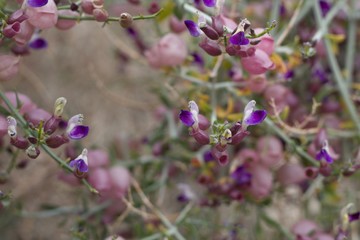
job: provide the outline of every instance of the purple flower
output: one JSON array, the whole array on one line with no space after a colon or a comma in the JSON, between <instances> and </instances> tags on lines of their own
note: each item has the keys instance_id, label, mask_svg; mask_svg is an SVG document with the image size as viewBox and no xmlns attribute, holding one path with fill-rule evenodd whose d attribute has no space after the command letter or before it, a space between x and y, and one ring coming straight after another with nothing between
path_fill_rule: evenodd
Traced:
<instances>
[{"instance_id":1,"label":"purple flower","mask_svg":"<svg viewBox=\"0 0 360 240\"><path fill-rule=\"evenodd\" d=\"M45 6L48 2L48 0L27 0L27 4L31 7L35 7L33 8Z\"/></svg>"},{"instance_id":2,"label":"purple flower","mask_svg":"<svg viewBox=\"0 0 360 240\"><path fill-rule=\"evenodd\" d=\"M252 174L248 172L244 166L242 165L238 167L231 173L231 177L237 184L242 185L246 185L250 184L252 176Z\"/></svg>"},{"instance_id":3,"label":"purple flower","mask_svg":"<svg viewBox=\"0 0 360 240\"><path fill-rule=\"evenodd\" d=\"M206 161L206 163L214 161L214 157L212 155L211 151L209 150L205 151L203 154L203 159L205 163Z\"/></svg>"},{"instance_id":4,"label":"purple flower","mask_svg":"<svg viewBox=\"0 0 360 240\"><path fill-rule=\"evenodd\" d=\"M255 100L251 100L246 106L244 110L244 115L242 123L242 126L244 130L248 127L246 126L256 125L261 123L266 118L267 114L268 113L264 110L255 110L256 101Z\"/></svg>"},{"instance_id":5,"label":"purple flower","mask_svg":"<svg viewBox=\"0 0 360 240\"><path fill-rule=\"evenodd\" d=\"M356 221L360 219L360 210L359 212L351 213L353 214L348 214L349 219L349 223L350 222Z\"/></svg>"},{"instance_id":6,"label":"purple flower","mask_svg":"<svg viewBox=\"0 0 360 240\"><path fill-rule=\"evenodd\" d=\"M77 172L84 173L88 172L88 163L87 152L88 152L86 148L85 148L80 155L69 163L69 166L75 170Z\"/></svg>"},{"instance_id":7,"label":"purple flower","mask_svg":"<svg viewBox=\"0 0 360 240\"><path fill-rule=\"evenodd\" d=\"M201 34L200 29L196 23L194 21L190 20L185 20L184 22L191 36L195 37L199 37Z\"/></svg>"},{"instance_id":8,"label":"purple flower","mask_svg":"<svg viewBox=\"0 0 360 240\"><path fill-rule=\"evenodd\" d=\"M179 118L184 125L188 127L192 127L194 129L198 129L199 119L198 121L199 110L197 105L194 101L190 101L188 105L189 109L189 111L187 110L181 110L179 116Z\"/></svg>"},{"instance_id":9,"label":"purple flower","mask_svg":"<svg viewBox=\"0 0 360 240\"><path fill-rule=\"evenodd\" d=\"M333 159L329 153L329 147L328 142L326 139L323 144L323 146L321 150L317 153L316 158L316 159L320 161L320 160L325 159L327 163L333 163Z\"/></svg>"},{"instance_id":10,"label":"purple flower","mask_svg":"<svg viewBox=\"0 0 360 240\"><path fill-rule=\"evenodd\" d=\"M245 36L245 33L242 31L239 32L231 36L229 40L233 45L248 45L250 43L249 38L248 40Z\"/></svg>"},{"instance_id":11,"label":"purple flower","mask_svg":"<svg viewBox=\"0 0 360 240\"><path fill-rule=\"evenodd\" d=\"M328 12L329 12L331 8L331 4L328 1L324 0L320 0L319 3L322 13L323 16L326 16Z\"/></svg>"},{"instance_id":12,"label":"purple flower","mask_svg":"<svg viewBox=\"0 0 360 240\"><path fill-rule=\"evenodd\" d=\"M42 38L36 38L32 40L31 40L28 45L30 48L38 50L47 48L48 44L46 40Z\"/></svg>"},{"instance_id":13,"label":"purple flower","mask_svg":"<svg viewBox=\"0 0 360 240\"><path fill-rule=\"evenodd\" d=\"M81 124L84 118L82 114L79 114L74 116L68 121L67 133L70 139L73 139L78 140L83 138L87 136L89 132L89 127Z\"/></svg>"},{"instance_id":14,"label":"purple flower","mask_svg":"<svg viewBox=\"0 0 360 240\"><path fill-rule=\"evenodd\" d=\"M178 201L181 202L188 202L196 199L196 195L195 194L189 185L181 183L177 185L177 187L180 192L180 193L177 198Z\"/></svg>"},{"instance_id":15,"label":"purple flower","mask_svg":"<svg viewBox=\"0 0 360 240\"><path fill-rule=\"evenodd\" d=\"M216 0L203 0L204 4L208 7L214 7L216 4Z\"/></svg>"}]
</instances>

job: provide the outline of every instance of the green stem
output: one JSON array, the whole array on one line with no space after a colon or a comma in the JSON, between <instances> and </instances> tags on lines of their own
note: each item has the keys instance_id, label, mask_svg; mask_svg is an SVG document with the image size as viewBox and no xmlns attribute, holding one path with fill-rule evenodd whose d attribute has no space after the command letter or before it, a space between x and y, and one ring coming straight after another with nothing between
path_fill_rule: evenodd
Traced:
<instances>
[{"instance_id":1,"label":"green stem","mask_svg":"<svg viewBox=\"0 0 360 240\"><path fill-rule=\"evenodd\" d=\"M334 74L334 78L339 90L340 94L343 99L347 109L357 129L358 133L360 133L360 119L355 106L353 102L350 97L347 84L341 73L341 71L336 59L335 55L332 49L331 43L329 39L325 37L323 40L324 42L326 51L331 69ZM324 29L325 34L327 31L327 26L323 22L320 8L317 2L312 6L314 6L314 10L317 23L319 28Z\"/></svg>"},{"instance_id":2,"label":"green stem","mask_svg":"<svg viewBox=\"0 0 360 240\"><path fill-rule=\"evenodd\" d=\"M279 0L274 0L272 3L272 7L270 20L275 20L277 23L279 20L279 16L281 4L281 1ZM272 34L276 34L275 30Z\"/></svg>"},{"instance_id":3,"label":"green stem","mask_svg":"<svg viewBox=\"0 0 360 240\"><path fill-rule=\"evenodd\" d=\"M347 37L346 50L346 60L345 58L346 73L348 86L352 85L353 79L354 61L356 50L355 52L356 42L356 22L354 18L351 16L353 16L355 11L354 10L355 4L354 0L350 0L349 24L348 29Z\"/></svg>"},{"instance_id":4,"label":"green stem","mask_svg":"<svg viewBox=\"0 0 360 240\"><path fill-rule=\"evenodd\" d=\"M60 15L59 14L58 19L70 20L81 21L96 21L95 17L93 16L71 16ZM164 9L160 9L159 11L153 14L149 15L144 15L134 16L133 19L134 21L139 20L143 20L156 18L163 10ZM107 17L109 18L105 21L108 22L118 22L120 21L120 17Z\"/></svg>"},{"instance_id":5,"label":"green stem","mask_svg":"<svg viewBox=\"0 0 360 240\"><path fill-rule=\"evenodd\" d=\"M14 154L13 154L8 167L6 170L7 174L10 174L13 169L15 166L17 158L19 153L19 149L18 148Z\"/></svg>"},{"instance_id":6,"label":"green stem","mask_svg":"<svg viewBox=\"0 0 360 240\"><path fill-rule=\"evenodd\" d=\"M275 228L278 231L284 236L285 236L285 239L292 240L294 240L295 239L293 235L286 229L283 226L283 225L271 218L262 210L261 209L260 215L261 219L271 227Z\"/></svg>"}]
</instances>

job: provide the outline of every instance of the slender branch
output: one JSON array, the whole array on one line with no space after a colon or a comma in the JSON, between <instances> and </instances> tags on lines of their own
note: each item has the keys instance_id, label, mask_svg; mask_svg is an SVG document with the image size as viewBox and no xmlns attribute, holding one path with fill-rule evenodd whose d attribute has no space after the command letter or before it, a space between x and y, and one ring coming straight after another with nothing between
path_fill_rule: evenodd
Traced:
<instances>
[{"instance_id":1,"label":"slender branch","mask_svg":"<svg viewBox=\"0 0 360 240\"><path fill-rule=\"evenodd\" d=\"M224 59L224 55L223 54L218 57L214 67L210 74L211 84L211 104L212 110L211 119L211 123L215 122L217 117L216 115L216 111L217 107L216 108L217 102L216 90L215 85L216 83L219 70Z\"/></svg>"},{"instance_id":2,"label":"slender branch","mask_svg":"<svg viewBox=\"0 0 360 240\"><path fill-rule=\"evenodd\" d=\"M70 20L81 21L96 21L96 18L93 16L88 15L82 16L70 16L60 15L59 14L58 19ZM143 20L156 18L159 14L160 15L163 10L163 8L162 7L159 11L153 14L149 15L143 15L133 16L133 19L134 21L139 20ZM108 20L107 18L106 23L113 22L118 22L120 21L120 17L108 17Z\"/></svg>"},{"instance_id":3,"label":"slender branch","mask_svg":"<svg viewBox=\"0 0 360 240\"><path fill-rule=\"evenodd\" d=\"M6 173L9 174L10 174L13 169L15 166L18 155L20 151L19 150L18 148L15 153L14 152L10 161L10 163L7 169L6 168Z\"/></svg>"},{"instance_id":4,"label":"slender branch","mask_svg":"<svg viewBox=\"0 0 360 240\"><path fill-rule=\"evenodd\" d=\"M185 239L177 229L177 227L172 224L165 215L156 208L147 197L140 187L140 186L136 180L134 179L132 179L132 184L138 194L145 205L153 211L159 218L166 227L172 232L168 233L174 235L175 238L179 240L185 240Z\"/></svg>"},{"instance_id":5,"label":"slender branch","mask_svg":"<svg viewBox=\"0 0 360 240\"><path fill-rule=\"evenodd\" d=\"M353 102L350 97L349 91L348 90L348 86L341 73L341 71L332 48L330 40L327 38L323 39L326 51L331 69L334 74L334 78L337 85L339 89L340 94L343 99L347 109L348 110L353 121L356 127L358 132L360 133L360 119L355 106ZM327 26L323 22L320 8L317 2L313 4L317 24L326 34L327 30Z\"/></svg>"},{"instance_id":6,"label":"slender branch","mask_svg":"<svg viewBox=\"0 0 360 240\"><path fill-rule=\"evenodd\" d=\"M347 37L346 50L346 57L345 61L346 71L347 82L349 86L352 84L353 80L354 60L356 51L355 52L356 40L356 21L352 16L354 15L355 9L355 2L354 0L350 0L350 6L349 17L348 21L349 21Z\"/></svg>"}]
</instances>

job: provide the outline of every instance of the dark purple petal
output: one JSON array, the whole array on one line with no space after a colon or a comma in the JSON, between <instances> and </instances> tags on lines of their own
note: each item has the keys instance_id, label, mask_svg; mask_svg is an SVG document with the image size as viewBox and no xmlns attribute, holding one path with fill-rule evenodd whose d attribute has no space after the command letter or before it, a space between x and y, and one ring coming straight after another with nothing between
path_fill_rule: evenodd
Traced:
<instances>
[{"instance_id":1,"label":"dark purple petal","mask_svg":"<svg viewBox=\"0 0 360 240\"><path fill-rule=\"evenodd\" d=\"M360 212L355 212L357 213L348 214L349 220L349 222L355 221L360 219Z\"/></svg>"},{"instance_id":2,"label":"dark purple petal","mask_svg":"<svg viewBox=\"0 0 360 240\"><path fill-rule=\"evenodd\" d=\"M200 67L204 67L205 63L203 57L199 54L196 52L195 52L191 54L193 57L193 61L194 63L199 65Z\"/></svg>"},{"instance_id":3,"label":"dark purple petal","mask_svg":"<svg viewBox=\"0 0 360 240\"><path fill-rule=\"evenodd\" d=\"M216 0L203 0L204 4L208 7L214 7L216 4Z\"/></svg>"},{"instance_id":4,"label":"dark purple petal","mask_svg":"<svg viewBox=\"0 0 360 240\"><path fill-rule=\"evenodd\" d=\"M230 37L230 40L229 38L230 43L234 44L235 45L245 45L249 44L250 40L245 37L245 33L241 31L241 32L238 33Z\"/></svg>"},{"instance_id":5,"label":"dark purple petal","mask_svg":"<svg viewBox=\"0 0 360 240\"><path fill-rule=\"evenodd\" d=\"M76 160L72 160L69 164L69 165L72 169L75 165L77 165L78 160L74 159Z\"/></svg>"},{"instance_id":6,"label":"dark purple petal","mask_svg":"<svg viewBox=\"0 0 360 240\"><path fill-rule=\"evenodd\" d=\"M186 110L181 110L180 115L179 113L179 118L184 125L190 127L195 123L195 121L191 112Z\"/></svg>"},{"instance_id":7,"label":"dark purple petal","mask_svg":"<svg viewBox=\"0 0 360 240\"><path fill-rule=\"evenodd\" d=\"M250 184L252 176L251 173L247 172L244 166L238 166L235 171L231 173L231 177L237 184L242 185Z\"/></svg>"},{"instance_id":8,"label":"dark purple petal","mask_svg":"<svg viewBox=\"0 0 360 240\"><path fill-rule=\"evenodd\" d=\"M48 0L27 0L28 5L32 7L40 7L45 6L48 2Z\"/></svg>"},{"instance_id":9,"label":"dark purple petal","mask_svg":"<svg viewBox=\"0 0 360 240\"><path fill-rule=\"evenodd\" d=\"M245 121L245 124L250 125L256 125L260 123L266 118L267 114L268 113L264 110L257 110L253 112L252 113Z\"/></svg>"},{"instance_id":10,"label":"dark purple petal","mask_svg":"<svg viewBox=\"0 0 360 240\"><path fill-rule=\"evenodd\" d=\"M327 161L325 162L332 163L333 161L333 159L325 149L323 149L316 155L316 159L319 160L324 159Z\"/></svg>"},{"instance_id":11,"label":"dark purple petal","mask_svg":"<svg viewBox=\"0 0 360 240\"><path fill-rule=\"evenodd\" d=\"M329 12L331 8L331 4L328 1L324 0L320 0L319 3L322 13L323 16L326 16L328 12Z\"/></svg>"},{"instance_id":12,"label":"dark purple petal","mask_svg":"<svg viewBox=\"0 0 360 240\"><path fill-rule=\"evenodd\" d=\"M45 39L41 38L37 38L33 40L28 44L30 48L35 49L37 50L46 48L48 45Z\"/></svg>"},{"instance_id":13,"label":"dark purple petal","mask_svg":"<svg viewBox=\"0 0 360 240\"><path fill-rule=\"evenodd\" d=\"M294 71L293 70L289 70L284 74L284 78L286 79L290 79L294 77Z\"/></svg>"},{"instance_id":14,"label":"dark purple petal","mask_svg":"<svg viewBox=\"0 0 360 240\"><path fill-rule=\"evenodd\" d=\"M72 129L69 134L69 136L71 139L75 139L76 140L81 139L87 136L89 132L89 127L87 126L82 125L78 125L73 128Z\"/></svg>"},{"instance_id":15,"label":"dark purple petal","mask_svg":"<svg viewBox=\"0 0 360 240\"><path fill-rule=\"evenodd\" d=\"M204 162L210 162L214 160L214 156L213 158L212 154L210 150L206 151L203 153L203 158Z\"/></svg>"},{"instance_id":16,"label":"dark purple petal","mask_svg":"<svg viewBox=\"0 0 360 240\"><path fill-rule=\"evenodd\" d=\"M184 22L188 30L191 35L191 36L196 37L200 36L201 33L199 28L195 22L191 20L185 20Z\"/></svg>"},{"instance_id":17,"label":"dark purple petal","mask_svg":"<svg viewBox=\"0 0 360 240\"><path fill-rule=\"evenodd\" d=\"M183 194L181 194L177 196L177 200L182 203L190 202L189 201L190 199L186 195L182 193Z\"/></svg>"},{"instance_id":18,"label":"dark purple petal","mask_svg":"<svg viewBox=\"0 0 360 240\"><path fill-rule=\"evenodd\" d=\"M88 170L88 166L83 159L79 159L77 163L77 169L81 172L87 172Z\"/></svg>"}]
</instances>

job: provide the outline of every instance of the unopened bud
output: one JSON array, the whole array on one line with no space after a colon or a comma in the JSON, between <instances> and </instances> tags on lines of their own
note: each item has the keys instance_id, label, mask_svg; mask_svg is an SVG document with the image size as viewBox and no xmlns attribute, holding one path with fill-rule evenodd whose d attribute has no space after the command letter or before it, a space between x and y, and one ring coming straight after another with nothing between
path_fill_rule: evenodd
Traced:
<instances>
[{"instance_id":1,"label":"unopened bud","mask_svg":"<svg viewBox=\"0 0 360 240\"><path fill-rule=\"evenodd\" d=\"M101 22L106 22L109 16L108 12L104 9L100 8L95 8L97 9L94 9L92 13L95 18L96 21Z\"/></svg>"},{"instance_id":2,"label":"unopened bud","mask_svg":"<svg viewBox=\"0 0 360 240\"><path fill-rule=\"evenodd\" d=\"M219 36L222 36L224 32L224 28L223 23L221 19L221 16L219 15L215 16L213 16L212 19L212 28L217 32Z\"/></svg>"},{"instance_id":3,"label":"unopened bud","mask_svg":"<svg viewBox=\"0 0 360 240\"><path fill-rule=\"evenodd\" d=\"M132 27L131 26L133 22L133 18L131 14L127 13L121 13L119 21L121 26L121 27L126 28Z\"/></svg>"},{"instance_id":4,"label":"unopened bud","mask_svg":"<svg viewBox=\"0 0 360 240\"><path fill-rule=\"evenodd\" d=\"M59 117L53 116L45 122L44 127L44 132L49 135L55 132L59 126L59 124L61 120L61 118Z\"/></svg>"},{"instance_id":5,"label":"unopened bud","mask_svg":"<svg viewBox=\"0 0 360 240\"><path fill-rule=\"evenodd\" d=\"M20 23L18 22L16 22L10 25L7 25L3 30L3 35L8 38L11 38L15 36L16 34L20 33Z\"/></svg>"},{"instance_id":6,"label":"unopened bud","mask_svg":"<svg viewBox=\"0 0 360 240\"><path fill-rule=\"evenodd\" d=\"M199 47L201 48L207 53L212 56L218 56L222 54L221 48L220 47L216 41L208 40L210 39L206 38L201 42L199 43Z\"/></svg>"},{"instance_id":7,"label":"unopened bud","mask_svg":"<svg viewBox=\"0 0 360 240\"><path fill-rule=\"evenodd\" d=\"M22 137L15 137L10 139L10 144L11 144L16 147L20 149L27 149L29 145L29 144L28 140Z\"/></svg>"},{"instance_id":8,"label":"unopened bud","mask_svg":"<svg viewBox=\"0 0 360 240\"><path fill-rule=\"evenodd\" d=\"M62 115L64 108L67 102L66 98L62 97L58 98L55 102L54 107L54 116L57 116L58 117Z\"/></svg>"},{"instance_id":9,"label":"unopened bud","mask_svg":"<svg viewBox=\"0 0 360 240\"><path fill-rule=\"evenodd\" d=\"M54 135L56 136L52 136L46 139L46 141L45 141L47 146L51 148L57 148L64 144L69 142L69 140L66 136L62 135Z\"/></svg>"},{"instance_id":10,"label":"unopened bud","mask_svg":"<svg viewBox=\"0 0 360 240\"><path fill-rule=\"evenodd\" d=\"M197 142L202 145L205 145L210 143L210 141L209 137L207 133L201 130L196 130L198 131L193 132L192 135Z\"/></svg>"},{"instance_id":11,"label":"unopened bud","mask_svg":"<svg viewBox=\"0 0 360 240\"><path fill-rule=\"evenodd\" d=\"M217 40L219 39L219 35L218 34L211 26L206 25L199 28L204 32L204 33L206 36L212 40Z\"/></svg>"},{"instance_id":12,"label":"unopened bud","mask_svg":"<svg viewBox=\"0 0 360 240\"><path fill-rule=\"evenodd\" d=\"M34 159L38 157L40 153L40 150L36 147L33 145L29 146L26 150L26 154L29 155L27 156Z\"/></svg>"}]
</instances>

